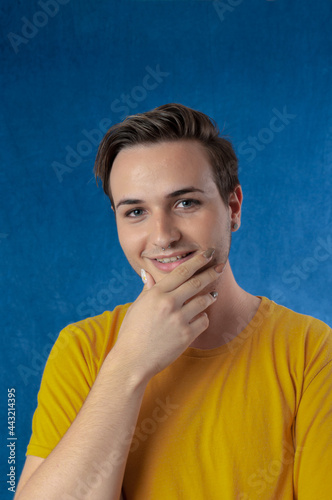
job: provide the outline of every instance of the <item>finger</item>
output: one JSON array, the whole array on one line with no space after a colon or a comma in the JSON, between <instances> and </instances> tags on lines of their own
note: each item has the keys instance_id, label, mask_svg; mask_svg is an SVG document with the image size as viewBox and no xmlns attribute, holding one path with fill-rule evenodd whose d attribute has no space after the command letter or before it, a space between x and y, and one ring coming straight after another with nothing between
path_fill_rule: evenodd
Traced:
<instances>
[{"instance_id":1,"label":"finger","mask_svg":"<svg viewBox=\"0 0 332 500\"><path fill-rule=\"evenodd\" d=\"M171 272L161 280L157 284L158 288L163 292L169 292L174 290L193 276L193 274L209 262L212 258L215 249L209 249L204 252L199 253L187 261L177 267Z\"/></svg>"},{"instance_id":2,"label":"finger","mask_svg":"<svg viewBox=\"0 0 332 500\"><path fill-rule=\"evenodd\" d=\"M152 277L150 273L149 273L143 269L141 269L141 276L144 286L143 290L148 290L154 286L155 284L154 278Z\"/></svg>"},{"instance_id":3,"label":"finger","mask_svg":"<svg viewBox=\"0 0 332 500\"><path fill-rule=\"evenodd\" d=\"M206 312L203 312L198 315L190 324L190 329L191 343L201 334L208 328L209 324L209 320L208 316Z\"/></svg>"},{"instance_id":4,"label":"finger","mask_svg":"<svg viewBox=\"0 0 332 500\"><path fill-rule=\"evenodd\" d=\"M225 264L221 264L217 266L212 266L208 268L202 272L192 277L179 287L172 293L176 297L177 303L183 304L190 299L196 295L206 287L212 283L219 278L222 273Z\"/></svg>"},{"instance_id":5,"label":"finger","mask_svg":"<svg viewBox=\"0 0 332 500\"><path fill-rule=\"evenodd\" d=\"M195 321L196 317L202 313L211 305L217 300L218 295L215 291L211 293L208 293L194 298L185 305L183 307L182 311L184 320L189 323Z\"/></svg>"}]
</instances>

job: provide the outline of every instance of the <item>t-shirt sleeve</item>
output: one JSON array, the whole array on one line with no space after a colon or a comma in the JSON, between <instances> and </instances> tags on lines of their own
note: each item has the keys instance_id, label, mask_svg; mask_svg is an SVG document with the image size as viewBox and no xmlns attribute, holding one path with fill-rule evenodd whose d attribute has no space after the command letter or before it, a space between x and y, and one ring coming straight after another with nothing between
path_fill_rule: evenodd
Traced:
<instances>
[{"instance_id":1,"label":"t-shirt sleeve","mask_svg":"<svg viewBox=\"0 0 332 500\"><path fill-rule=\"evenodd\" d=\"M332 331L328 330L321 345L312 351L307 363L305 380L301 399L296 416L295 436L296 452L294 459L294 484L295 498L302 500L310 500L314 499L327 500L331 498L332 484L331 466L332 462Z\"/></svg>"},{"instance_id":2,"label":"t-shirt sleeve","mask_svg":"<svg viewBox=\"0 0 332 500\"><path fill-rule=\"evenodd\" d=\"M111 313L109 312L98 317L92 318L70 325L62 330L51 351L45 367L38 396L38 404L33 417L31 438L27 450L27 455L31 455L46 458L62 438L76 417L91 389L101 365L107 354L114 344L125 312L117 309Z\"/></svg>"}]
</instances>

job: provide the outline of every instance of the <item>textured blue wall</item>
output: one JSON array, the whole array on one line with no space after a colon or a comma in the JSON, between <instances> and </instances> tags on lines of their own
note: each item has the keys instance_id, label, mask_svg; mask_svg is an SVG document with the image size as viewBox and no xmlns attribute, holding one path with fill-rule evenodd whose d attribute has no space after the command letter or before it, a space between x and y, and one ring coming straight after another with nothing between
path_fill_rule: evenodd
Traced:
<instances>
[{"instance_id":1,"label":"textured blue wall","mask_svg":"<svg viewBox=\"0 0 332 500\"><path fill-rule=\"evenodd\" d=\"M267 296L296 310L332 323L332 232L331 217L332 101L331 69L332 65L332 1L241 0L209 1L98 1L51 0L25 2L4 0L0 8L3 24L1 40L1 207L0 244L2 273L1 288L1 312L3 331L0 342L1 370L1 498L6 498L8 465L6 388L15 387L17 402L16 429L16 473L21 471L42 371L48 352L60 329L69 323L134 299L142 285L127 263L118 244L113 215L101 189L96 187L92 172L97 143L108 127L133 112L141 112L167 102L179 102L201 110L212 116L232 139L240 159L240 177L245 194L242 229L234 235L231 260L236 278L250 292Z\"/></svg>"}]
</instances>

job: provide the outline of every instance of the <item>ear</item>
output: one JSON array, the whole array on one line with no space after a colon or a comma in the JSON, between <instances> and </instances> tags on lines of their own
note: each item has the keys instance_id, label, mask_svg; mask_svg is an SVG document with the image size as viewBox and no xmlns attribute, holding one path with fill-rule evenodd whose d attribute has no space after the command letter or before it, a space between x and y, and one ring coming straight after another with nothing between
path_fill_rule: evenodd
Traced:
<instances>
[{"instance_id":1,"label":"ear","mask_svg":"<svg viewBox=\"0 0 332 500\"><path fill-rule=\"evenodd\" d=\"M235 189L229 196L229 209L231 224L232 231L236 231L240 227L241 223L241 209L243 198L243 194L241 186L237 185ZM235 223L238 225L234 227Z\"/></svg>"}]
</instances>

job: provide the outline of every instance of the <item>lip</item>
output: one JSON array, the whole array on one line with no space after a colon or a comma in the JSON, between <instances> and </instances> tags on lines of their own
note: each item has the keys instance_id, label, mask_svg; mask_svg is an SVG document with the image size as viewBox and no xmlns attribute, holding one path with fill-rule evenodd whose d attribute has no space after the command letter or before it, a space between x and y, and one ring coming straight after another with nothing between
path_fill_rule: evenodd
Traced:
<instances>
[{"instance_id":1,"label":"lip","mask_svg":"<svg viewBox=\"0 0 332 500\"><path fill-rule=\"evenodd\" d=\"M196 252L194 250L185 257L174 262L164 263L162 263L156 260L157 258L159 259L175 257L182 254L189 253L187 252L181 252L177 251L179 252L174 252L171 254L160 256L158 256L152 259L151 258L149 259L157 269L158 269L165 272L170 272L181 264L193 257Z\"/></svg>"}]
</instances>

